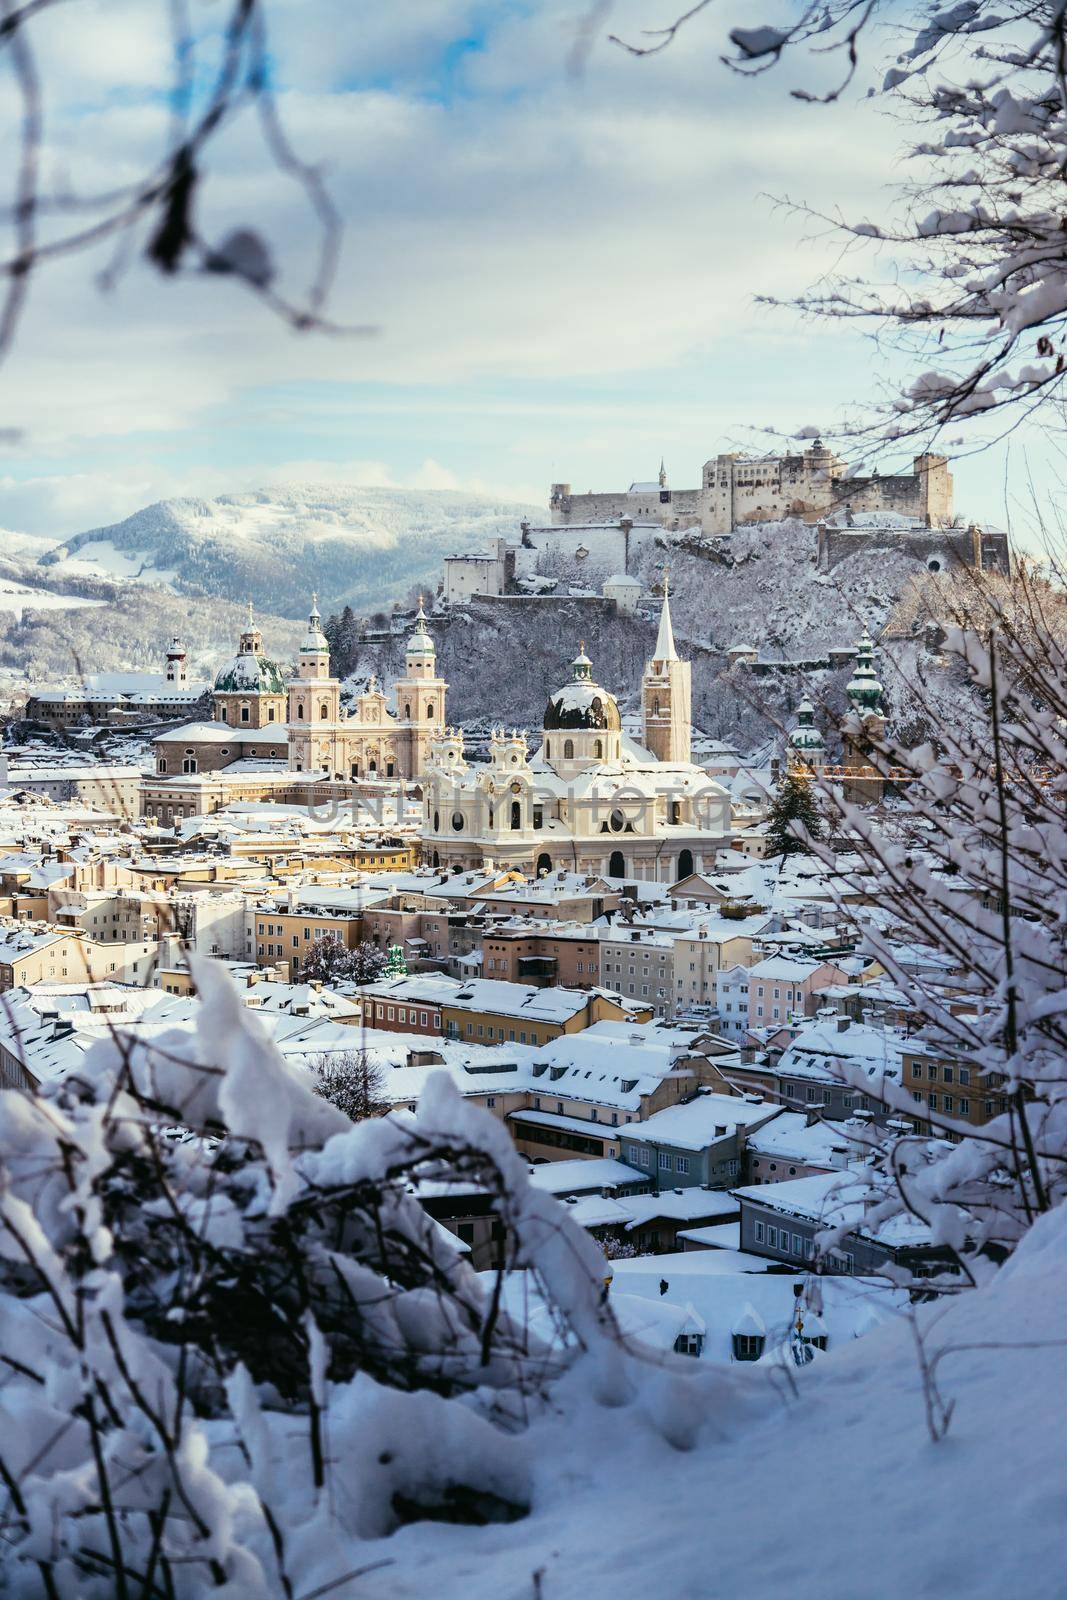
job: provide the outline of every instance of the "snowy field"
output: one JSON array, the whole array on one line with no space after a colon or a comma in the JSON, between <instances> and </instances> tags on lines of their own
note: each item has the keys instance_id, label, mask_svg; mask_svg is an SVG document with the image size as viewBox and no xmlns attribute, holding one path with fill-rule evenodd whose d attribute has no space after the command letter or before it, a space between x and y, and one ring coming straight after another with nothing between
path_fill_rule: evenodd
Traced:
<instances>
[{"instance_id":1,"label":"snowy field","mask_svg":"<svg viewBox=\"0 0 1067 1600\"><path fill-rule=\"evenodd\" d=\"M102 601L75 595L62 594L6 580L0 580L0 612L14 614L15 621L21 621L25 611L56 611L80 609L102 605Z\"/></svg>"}]
</instances>

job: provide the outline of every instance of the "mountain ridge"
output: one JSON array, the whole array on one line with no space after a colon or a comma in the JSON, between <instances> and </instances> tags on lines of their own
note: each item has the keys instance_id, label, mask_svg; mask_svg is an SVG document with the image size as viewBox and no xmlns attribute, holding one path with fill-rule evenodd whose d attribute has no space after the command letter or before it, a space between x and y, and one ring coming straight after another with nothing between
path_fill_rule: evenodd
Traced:
<instances>
[{"instance_id":1,"label":"mountain ridge","mask_svg":"<svg viewBox=\"0 0 1067 1600\"><path fill-rule=\"evenodd\" d=\"M523 515L544 516L544 509L454 490L418 490L308 483L285 484L212 498L180 497L156 501L116 523L90 528L61 542L38 558L37 565L66 576L138 582L179 592L253 603L256 607L296 619L306 613L309 589L317 588L323 608L381 609L406 598L415 586L436 590L444 556L463 549L484 550L492 537L514 536Z\"/></svg>"}]
</instances>

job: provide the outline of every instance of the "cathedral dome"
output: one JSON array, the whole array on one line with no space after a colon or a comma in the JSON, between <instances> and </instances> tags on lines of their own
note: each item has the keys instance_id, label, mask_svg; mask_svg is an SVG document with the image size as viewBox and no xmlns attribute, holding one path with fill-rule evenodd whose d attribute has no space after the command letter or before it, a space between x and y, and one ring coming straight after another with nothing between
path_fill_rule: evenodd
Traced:
<instances>
[{"instance_id":1,"label":"cathedral dome","mask_svg":"<svg viewBox=\"0 0 1067 1600\"><path fill-rule=\"evenodd\" d=\"M621 731L621 716L615 698L595 682L592 675L592 665L582 646L573 663L573 681L555 692L550 698L546 707L543 726L546 732L558 730L605 730L616 732Z\"/></svg>"},{"instance_id":2,"label":"cathedral dome","mask_svg":"<svg viewBox=\"0 0 1067 1600\"><path fill-rule=\"evenodd\" d=\"M214 679L214 689L216 693L286 695L287 684L280 665L264 655L252 652L242 652L220 668Z\"/></svg>"}]
</instances>

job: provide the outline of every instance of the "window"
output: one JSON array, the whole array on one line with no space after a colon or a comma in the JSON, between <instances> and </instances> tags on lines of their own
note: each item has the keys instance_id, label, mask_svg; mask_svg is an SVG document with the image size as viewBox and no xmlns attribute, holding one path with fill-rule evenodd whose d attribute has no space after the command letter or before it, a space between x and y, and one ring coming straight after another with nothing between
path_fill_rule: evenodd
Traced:
<instances>
[{"instance_id":1,"label":"window","mask_svg":"<svg viewBox=\"0 0 1067 1600\"><path fill-rule=\"evenodd\" d=\"M240 707L240 719L242 723L249 723L251 719L250 716L250 708L246 703Z\"/></svg>"},{"instance_id":2,"label":"window","mask_svg":"<svg viewBox=\"0 0 1067 1600\"><path fill-rule=\"evenodd\" d=\"M676 1171L680 1174L687 1175L690 1170L690 1158L681 1156L675 1157L675 1165Z\"/></svg>"},{"instance_id":3,"label":"window","mask_svg":"<svg viewBox=\"0 0 1067 1600\"><path fill-rule=\"evenodd\" d=\"M767 1225L767 1243L769 1247L777 1249L778 1245L778 1231L776 1226L772 1225Z\"/></svg>"},{"instance_id":4,"label":"window","mask_svg":"<svg viewBox=\"0 0 1067 1600\"><path fill-rule=\"evenodd\" d=\"M661 1151L658 1158L658 1166L661 1171L669 1171L671 1167L671 1157L669 1153Z\"/></svg>"},{"instance_id":5,"label":"window","mask_svg":"<svg viewBox=\"0 0 1067 1600\"><path fill-rule=\"evenodd\" d=\"M970 1082L970 1072L968 1068L961 1067L959 1070L959 1083L963 1086L969 1086Z\"/></svg>"},{"instance_id":6,"label":"window","mask_svg":"<svg viewBox=\"0 0 1067 1600\"><path fill-rule=\"evenodd\" d=\"M640 1165L646 1167L650 1166L650 1153L648 1149L643 1147L640 1152Z\"/></svg>"},{"instance_id":7,"label":"window","mask_svg":"<svg viewBox=\"0 0 1067 1600\"><path fill-rule=\"evenodd\" d=\"M494 1096L489 1096L486 1100L486 1104L487 1108L495 1108L496 1100Z\"/></svg>"},{"instance_id":8,"label":"window","mask_svg":"<svg viewBox=\"0 0 1067 1600\"><path fill-rule=\"evenodd\" d=\"M741 1361L758 1361L763 1353L765 1336L757 1334L733 1334L732 1340L734 1359Z\"/></svg>"},{"instance_id":9,"label":"window","mask_svg":"<svg viewBox=\"0 0 1067 1600\"><path fill-rule=\"evenodd\" d=\"M798 1257L803 1258L803 1246L804 1242L801 1235L794 1233L792 1236L792 1253Z\"/></svg>"},{"instance_id":10,"label":"window","mask_svg":"<svg viewBox=\"0 0 1067 1600\"><path fill-rule=\"evenodd\" d=\"M573 740L567 739L564 743L563 759L568 760L574 758L574 745Z\"/></svg>"},{"instance_id":11,"label":"window","mask_svg":"<svg viewBox=\"0 0 1067 1600\"><path fill-rule=\"evenodd\" d=\"M763 1221L756 1221L754 1229L754 1234L756 1242L763 1243L765 1239L765 1227Z\"/></svg>"}]
</instances>

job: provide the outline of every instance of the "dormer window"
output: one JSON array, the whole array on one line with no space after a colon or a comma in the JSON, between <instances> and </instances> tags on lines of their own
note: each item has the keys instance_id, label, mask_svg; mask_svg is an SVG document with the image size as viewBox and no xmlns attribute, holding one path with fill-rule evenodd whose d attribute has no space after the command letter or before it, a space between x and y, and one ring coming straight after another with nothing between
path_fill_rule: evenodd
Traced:
<instances>
[{"instance_id":1,"label":"dormer window","mask_svg":"<svg viewBox=\"0 0 1067 1600\"><path fill-rule=\"evenodd\" d=\"M733 1355L735 1360L754 1362L760 1359L764 1351L766 1335L756 1334L734 1333L732 1337Z\"/></svg>"}]
</instances>

